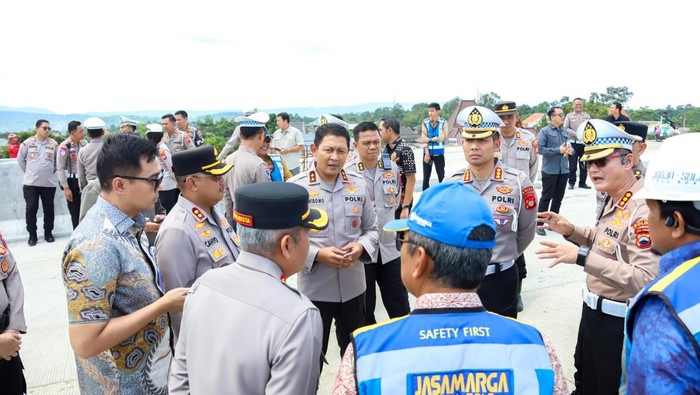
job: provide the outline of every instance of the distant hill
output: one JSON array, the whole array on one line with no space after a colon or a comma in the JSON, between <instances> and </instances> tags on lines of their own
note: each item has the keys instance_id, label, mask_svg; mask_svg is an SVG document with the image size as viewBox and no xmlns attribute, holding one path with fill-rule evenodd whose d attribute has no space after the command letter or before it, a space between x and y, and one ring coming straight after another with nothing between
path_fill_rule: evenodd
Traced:
<instances>
[{"instance_id":1,"label":"distant hill","mask_svg":"<svg viewBox=\"0 0 700 395\"><path fill-rule=\"evenodd\" d=\"M55 114L49 110L29 107L15 108L0 105L0 133L24 131L33 129L37 119L46 119L50 121L52 128L58 131L66 131L68 122L72 120L78 120L82 121L91 116L97 116L103 119L110 129L117 129L119 122L119 116L124 115L131 119L146 123L153 122L159 123L162 115L168 113L168 110L129 111L115 112L103 112L84 114ZM325 114L360 113L366 111L373 111L377 108L384 107L392 107L394 103L366 103L357 105L343 106L275 108L260 110L271 113L287 112L291 114L298 114L302 116L315 117ZM194 110L188 111L190 122L208 116L216 120L223 118L231 119L242 114L240 110ZM412 104L400 103L406 108L410 108Z\"/></svg>"}]
</instances>

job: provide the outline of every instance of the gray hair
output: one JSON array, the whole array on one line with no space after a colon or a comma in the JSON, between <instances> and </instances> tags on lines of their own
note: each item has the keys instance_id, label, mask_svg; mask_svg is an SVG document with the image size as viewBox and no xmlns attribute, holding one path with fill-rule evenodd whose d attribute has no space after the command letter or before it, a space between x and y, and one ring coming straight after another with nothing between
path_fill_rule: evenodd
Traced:
<instances>
[{"instance_id":1,"label":"gray hair","mask_svg":"<svg viewBox=\"0 0 700 395\"><path fill-rule=\"evenodd\" d=\"M443 243L413 232L409 232L409 253L413 254L418 246L423 247L434 262L434 268L432 274L432 279L442 284L453 288L464 289L476 289L484 278L486 269L492 256L492 249L461 248ZM480 226L472 230L468 239L482 241L495 239L495 232L489 226Z\"/></svg>"},{"instance_id":2,"label":"gray hair","mask_svg":"<svg viewBox=\"0 0 700 395\"><path fill-rule=\"evenodd\" d=\"M263 229L251 228L240 225L237 228L237 233L240 239L240 245L242 250L255 254L270 258L271 254L276 251L283 236L290 235L296 244L299 240L299 231L298 227L283 229Z\"/></svg>"}]
</instances>

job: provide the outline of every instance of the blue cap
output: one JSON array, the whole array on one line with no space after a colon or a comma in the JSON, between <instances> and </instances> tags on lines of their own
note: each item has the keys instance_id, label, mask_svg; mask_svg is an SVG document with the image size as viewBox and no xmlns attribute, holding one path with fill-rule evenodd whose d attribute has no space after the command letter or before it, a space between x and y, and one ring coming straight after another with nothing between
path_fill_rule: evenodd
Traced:
<instances>
[{"instance_id":1,"label":"blue cap","mask_svg":"<svg viewBox=\"0 0 700 395\"><path fill-rule=\"evenodd\" d=\"M495 247L495 240L482 241L470 240L468 238L473 229L484 224L496 232L493 216L484 199L472 189L461 182L446 182L430 188L423 193L407 219L392 220L383 227L385 231L397 232L409 230L439 242L462 248L481 248L486 249Z\"/></svg>"}]
</instances>

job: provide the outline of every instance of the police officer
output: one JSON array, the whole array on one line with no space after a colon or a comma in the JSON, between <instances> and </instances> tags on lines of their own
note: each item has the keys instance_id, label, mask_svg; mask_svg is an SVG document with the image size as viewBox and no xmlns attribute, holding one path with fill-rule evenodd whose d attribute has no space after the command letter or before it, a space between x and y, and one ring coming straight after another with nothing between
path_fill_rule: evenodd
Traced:
<instances>
[{"instance_id":1,"label":"police officer","mask_svg":"<svg viewBox=\"0 0 700 395\"><path fill-rule=\"evenodd\" d=\"M504 124L500 129L501 143L497 155L504 165L522 171L530 180L534 184L537 176L538 160L538 153L537 140L533 134L525 130L516 127L516 123L518 114L516 103L512 101L498 102L494 107L494 111L500 118ZM519 277L517 292L518 293L517 306L518 312L523 311L523 305L521 295L522 280L527 276L526 264L524 255L520 255L516 260L516 264Z\"/></svg>"},{"instance_id":2,"label":"police officer","mask_svg":"<svg viewBox=\"0 0 700 395\"><path fill-rule=\"evenodd\" d=\"M311 246L302 272L299 273L298 288L319 308L323 322L323 352L326 353L332 320L336 319L336 334L341 356L348 345L352 331L363 325L364 320L366 283L363 263L369 263L375 252L378 238L377 219L367 186L362 176L353 172L347 172L342 169L349 154L350 138L347 128L335 123L325 123L316 130L312 151L315 155L315 164L307 172L303 172L288 181L306 187L309 192L309 205L327 211L331 222L326 230L310 234Z\"/></svg>"},{"instance_id":3,"label":"police officer","mask_svg":"<svg viewBox=\"0 0 700 395\"><path fill-rule=\"evenodd\" d=\"M50 243L55 241L52 232L54 225L54 202L55 190L58 183L56 175L56 152L58 144L55 140L49 137L51 129L48 120L40 119L35 124L35 135L21 143L17 161L24 174L23 181L23 192L26 205L25 217L26 221L26 228L29 234L28 246L35 246L37 242L37 217L39 198L41 197L44 216L44 236L46 241Z\"/></svg>"},{"instance_id":4,"label":"police officer","mask_svg":"<svg viewBox=\"0 0 700 395\"><path fill-rule=\"evenodd\" d=\"M24 303L24 293L20 274L13 255L9 250L4 239L0 233L0 371L0 383L2 383L2 394L19 395L26 393L26 382L23 373L23 366L19 354L21 344L22 334L26 333L27 328L23 311Z\"/></svg>"},{"instance_id":5,"label":"police officer","mask_svg":"<svg viewBox=\"0 0 700 395\"><path fill-rule=\"evenodd\" d=\"M630 394L660 393L677 394L700 390L700 328L697 324L700 320L700 294L696 290L700 281L700 166L695 157L700 143L700 135L692 133L669 138L663 143L649 164L649 176L645 180L643 188L635 195L635 199L646 199L650 211L648 219L649 232L654 241L654 250L665 255L660 258L659 277L635 297L636 301L630 306L625 326L626 333L625 356L626 388L620 390Z\"/></svg>"},{"instance_id":6,"label":"police officer","mask_svg":"<svg viewBox=\"0 0 700 395\"><path fill-rule=\"evenodd\" d=\"M369 194L376 211L378 222L378 227L382 227L388 222L395 219L395 212L400 204L401 191L398 165L391 160L388 153L381 155L381 141L377 125L371 122L362 122L353 129L353 141L358 157L346 164L346 170L356 172L362 175L368 187ZM408 294L401 281L400 262L400 254L395 245L393 235L387 232L380 232L378 242L370 263L365 264L365 275L367 287L366 296L366 302L365 325L377 323L374 314L376 299L376 287L379 286L382 296L382 300L390 318L406 315L409 311Z\"/></svg>"},{"instance_id":7,"label":"police officer","mask_svg":"<svg viewBox=\"0 0 700 395\"><path fill-rule=\"evenodd\" d=\"M646 139L648 131L648 126L641 123L629 121L618 121L613 123L620 129L637 138L633 141L632 149L634 157L634 164L633 171L636 178L640 179L644 178L646 171L644 164L641 160L641 157L647 148Z\"/></svg>"},{"instance_id":8,"label":"police officer","mask_svg":"<svg viewBox=\"0 0 700 395\"><path fill-rule=\"evenodd\" d=\"M445 182L424 192L408 219L392 221L383 230L406 233L402 238L398 232L396 241L400 248L404 283L411 293L417 296L416 309L406 317L358 329L353 334L353 342L344 356L333 395L378 394L446 394L509 393L559 394L566 393L566 384L559 364L548 340L535 328L485 311L475 291L483 278L492 250L496 244L494 219L489 206L477 193L459 183Z\"/></svg>"},{"instance_id":9,"label":"police officer","mask_svg":"<svg viewBox=\"0 0 700 395\"><path fill-rule=\"evenodd\" d=\"M81 190L86 186L88 182L97 179L97 158L103 144L102 137L104 133L104 121L96 117L90 117L84 121L84 126L91 141L84 147L83 147L78 155L78 172L79 182Z\"/></svg>"},{"instance_id":10,"label":"police officer","mask_svg":"<svg viewBox=\"0 0 700 395\"><path fill-rule=\"evenodd\" d=\"M146 127L146 137L157 145L159 153L157 159L163 171L163 179L158 192L161 205L165 208L166 212L170 212L177 202L180 192L173 171L173 162L171 153L168 147L163 141L163 130L161 125L157 124L148 124Z\"/></svg>"},{"instance_id":11,"label":"police officer","mask_svg":"<svg viewBox=\"0 0 700 395\"><path fill-rule=\"evenodd\" d=\"M632 136L606 121L593 119L581 124L576 133L586 146L581 160L587 164L589 177L597 191L606 192L611 196L594 227L585 227L572 224L559 214L550 211L538 213L538 220L545 224L541 227L564 235L566 239L579 246L555 243L545 240L539 242L545 247L535 252L540 259L553 259L552 266L562 263L578 264L587 273L586 284L582 290L583 300L582 313L574 359L576 371L574 377L577 394L603 394L616 393L620 384L624 318L627 308L627 301L658 275L658 257L653 254L648 222L649 210L645 202L632 199L643 184L633 174Z\"/></svg>"},{"instance_id":12,"label":"police officer","mask_svg":"<svg viewBox=\"0 0 700 395\"><path fill-rule=\"evenodd\" d=\"M318 386L322 328L319 311L306 296L285 284L285 279L302 270L309 247L309 230L323 231L329 223L325 212L308 206L309 195L303 187L288 183L246 184L236 190L236 218L240 235L242 252L234 264L206 273L194 284L186 302L180 339L177 344L169 382L169 394L315 394Z\"/></svg>"},{"instance_id":13,"label":"police officer","mask_svg":"<svg viewBox=\"0 0 700 395\"><path fill-rule=\"evenodd\" d=\"M239 124L233 131L231 136L223 148L218 157L220 160L224 160L228 156L229 152L237 150L240 143L240 129L241 125ZM260 115L268 115L264 113L259 113L255 110L248 110L242 116L248 117L254 114L260 114L255 116L256 118ZM266 123L269 119L269 115L267 118L259 119L261 122Z\"/></svg>"},{"instance_id":14,"label":"police officer","mask_svg":"<svg viewBox=\"0 0 700 395\"><path fill-rule=\"evenodd\" d=\"M167 133L166 139L166 143L171 153L174 154L181 151L196 148L192 140L186 132L177 130L176 125L176 117L172 114L166 114L161 117L161 125L165 133Z\"/></svg>"},{"instance_id":15,"label":"police officer","mask_svg":"<svg viewBox=\"0 0 700 395\"><path fill-rule=\"evenodd\" d=\"M204 142L203 137L201 131L197 128L189 125L188 120L188 113L183 110L177 110L174 115L176 120L176 126L178 130L187 134L191 138L193 142L195 147L201 146Z\"/></svg>"},{"instance_id":16,"label":"police officer","mask_svg":"<svg viewBox=\"0 0 700 395\"><path fill-rule=\"evenodd\" d=\"M234 119L241 125L240 132L241 146L235 153L226 158L225 163L233 165L233 170L226 175L225 179L227 188L224 197L227 218L231 221L232 212L235 207L233 198L236 189L241 186L253 183L264 182L270 182L270 172L266 164L257 154L263 144L267 130L264 123L269 119L269 115L265 113L260 112L249 116L241 116Z\"/></svg>"},{"instance_id":17,"label":"police officer","mask_svg":"<svg viewBox=\"0 0 700 395\"><path fill-rule=\"evenodd\" d=\"M182 192L173 210L169 212L162 224L156 238L156 256L162 275L163 283L166 291L174 288L191 286L194 281L209 269L221 267L233 263L239 254L238 238L233 228L215 206L222 199L225 186L223 177L233 166L223 163L217 159L214 147L207 145L193 149L176 153L173 157L173 169L179 187ZM177 339L181 315L175 312L171 317L173 331Z\"/></svg>"},{"instance_id":18,"label":"police officer","mask_svg":"<svg viewBox=\"0 0 700 395\"><path fill-rule=\"evenodd\" d=\"M138 122L134 120L132 120L122 115L120 116L120 120L119 129L120 133L128 133L130 134L135 132L137 127Z\"/></svg>"},{"instance_id":19,"label":"police officer","mask_svg":"<svg viewBox=\"0 0 700 395\"><path fill-rule=\"evenodd\" d=\"M59 146L58 153L56 157L56 168L60 186L67 201L68 207L74 230L77 226L79 221L79 215L81 200L81 193L79 185L77 159L80 149L87 144L83 139L84 132L83 127L79 121L70 121L68 125L69 138L65 139Z\"/></svg>"},{"instance_id":20,"label":"police officer","mask_svg":"<svg viewBox=\"0 0 700 395\"><path fill-rule=\"evenodd\" d=\"M457 122L463 126L463 150L469 166L450 177L449 181L459 181L478 192L486 201L492 211L497 231L497 244L486 272L486 276L478 291L486 309L506 316L517 317L517 304L518 272L514 261L522 254L534 238L537 200L531 180L521 171L504 165L494 157L500 146L499 129L504 124L493 111L481 106L471 106L462 110L457 117Z\"/></svg>"},{"instance_id":21,"label":"police officer","mask_svg":"<svg viewBox=\"0 0 700 395\"><path fill-rule=\"evenodd\" d=\"M280 154L269 153L271 138L269 135L265 136L264 143L258 151L258 156L265 162L269 169L270 177L273 182L282 182L290 179L293 175L290 170L289 170L285 161Z\"/></svg>"}]
</instances>

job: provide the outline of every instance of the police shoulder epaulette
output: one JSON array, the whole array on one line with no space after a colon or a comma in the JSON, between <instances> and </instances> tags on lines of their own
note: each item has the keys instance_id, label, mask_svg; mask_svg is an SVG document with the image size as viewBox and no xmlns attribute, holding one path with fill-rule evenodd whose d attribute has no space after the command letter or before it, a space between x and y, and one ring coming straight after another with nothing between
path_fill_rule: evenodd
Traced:
<instances>
[{"instance_id":1,"label":"police shoulder epaulette","mask_svg":"<svg viewBox=\"0 0 700 395\"><path fill-rule=\"evenodd\" d=\"M515 135L516 138L519 139L521 138L521 134L520 131L517 131Z\"/></svg>"},{"instance_id":2,"label":"police shoulder epaulette","mask_svg":"<svg viewBox=\"0 0 700 395\"><path fill-rule=\"evenodd\" d=\"M496 166L494 170L494 179L497 180L501 180L503 177L503 168L499 166Z\"/></svg>"},{"instance_id":3,"label":"police shoulder epaulette","mask_svg":"<svg viewBox=\"0 0 700 395\"><path fill-rule=\"evenodd\" d=\"M523 172L515 168L508 166L502 166L502 171L506 173L518 176L521 174L525 175L524 174Z\"/></svg>"},{"instance_id":4,"label":"police shoulder epaulette","mask_svg":"<svg viewBox=\"0 0 700 395\"><path fill-rule=\"evenodd\" d=\"M631 191L628 191L618 200L617 205L620 208L625 208L630 201L633 194Z\"/></svg>"},{"instance_id":5,"label":"police shoulder epaulette","mask_svg":"<svg viewBox=\"0 0 700 395\"><path fill-rule=\"evenodd\" d=\"M464 172L463 182L471 182L471 174L470 169L466 169Z\"/></svg>"},{"instance_id":6,"label":"police shoulder epaulette","mask_svg":"<svg viewBox=\"0 0 700 395\"><path fill-rule=\"evenodd\" d=\"M308 172L309 184L313 184L317 183L317 176L315 170L312 170Z\"/></svg>"},{"instance_id":7,"label":"police shoulder epaulette","mask_svg":"<svg viewBox=\"0 0 700 395\"><path fill-rule=\"evenodd\" d=\"M203 221L205 218L206 220L206 215L198 208L196 207L192 207L191 211L194 216L196 217L198 221Z\"/></svg>"},{"instance_id":8,"label":"police shoulder epaulette","mask_svg":"<svg viewBox=\"0 0 700 395\"><path fill-rule=\"evenodd\" d=\"M358 162L357 165L358 170L360 171L364 171L365 169L365 167L363 163L362 162Z\"/></svg>"}]
</instances>

